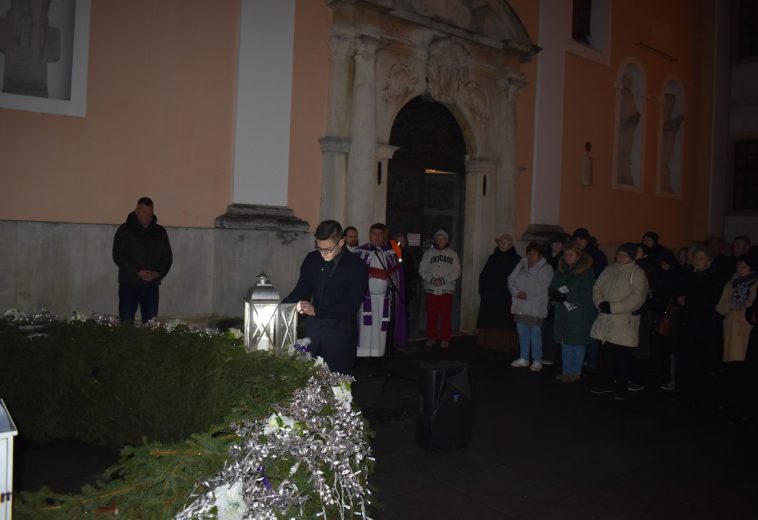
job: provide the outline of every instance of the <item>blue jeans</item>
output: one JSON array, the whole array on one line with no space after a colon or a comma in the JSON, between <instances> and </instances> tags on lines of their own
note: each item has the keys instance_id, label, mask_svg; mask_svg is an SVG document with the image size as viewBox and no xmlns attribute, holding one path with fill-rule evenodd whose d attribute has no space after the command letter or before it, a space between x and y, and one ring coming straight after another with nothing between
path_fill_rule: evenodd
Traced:
<instances>
[{"instance_id":1,"label":"blue jeans","mask_svg":"<svg viewBox=\"0 0 758 520\"><path fill-rule=\"evenodd\" d=\"M133 324L138 305L141 312L142 323L145 323L158 314L159 294L159 286L156 284L119 284L119 315L122 324Z\"/></svg>"},{"instance_id":2,"label":"blue jeans","mask_svg":"<svg viewBox=\"0 0 758 520\"><path fill-rule=\"evenodd\" d=\"M532 358L534 362L542 362L542 343L541 328L540 326L517 323L517 330L519 337L520 353L520 357L524 359L529 360L530 343L531 344Z\"/></svg>"},{"instance_id":3,"label":"blue jeans","mask_svg":"<svg viewBox=\"0 0 758 520\"><path fill-rule=\"evenodd\" d=\"M561 348L562 352L563 373L569 375L581 375L582 367L585 354L585 345L576 345L562 344Z\"/></svg>"}]
</instances>

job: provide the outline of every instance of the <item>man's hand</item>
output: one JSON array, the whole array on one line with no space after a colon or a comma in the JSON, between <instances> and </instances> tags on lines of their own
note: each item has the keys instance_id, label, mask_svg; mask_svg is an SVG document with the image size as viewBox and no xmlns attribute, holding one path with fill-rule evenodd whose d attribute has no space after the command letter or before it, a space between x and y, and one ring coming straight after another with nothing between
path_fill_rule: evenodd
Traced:
<instances>
[{"instance_id":1,"label":"man's hand","mask_svg":"<svg viewBox=\"0 0 758 520\"><path fill-rule=\"evenodd\" d=\"M140 270L137 275L140 279L146 282L151 282L161 276L158 272L152 270L148 270Z\"/></svg>"},{"instance_id":2,"label":"man's hand","mask_svg":"<svg viewBox=\"0 0 758 520\"><path fill-rule=\"evenodd\" d=\"M300 314L304 314L310 316L315 316L315 309L311 303L307 301L301 301L297 303L297 309Z\"/></svg>"}]
</instances>

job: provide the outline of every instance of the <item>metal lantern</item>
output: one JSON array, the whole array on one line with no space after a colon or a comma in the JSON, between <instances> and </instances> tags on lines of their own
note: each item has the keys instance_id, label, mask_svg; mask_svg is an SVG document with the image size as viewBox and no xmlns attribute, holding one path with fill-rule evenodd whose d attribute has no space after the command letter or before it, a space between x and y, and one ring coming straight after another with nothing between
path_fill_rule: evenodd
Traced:
<instances>
[{"instance_id":1,"label":"metal lantern","mask_svg":"<svg viewBox=\"0 0 758 520\"><path fill-rule=\"evenodd\" d=\"M256 277L258 282L249 289L244 299L245 305L245 322L244 329L245 347L248 352L256 350L272 350L277 354L285 353L294 344L296 337L298 312L295 304L281 304L279 294L271 284L268 277L265 273L261 273Z\"/></svg>"}]
</instances>

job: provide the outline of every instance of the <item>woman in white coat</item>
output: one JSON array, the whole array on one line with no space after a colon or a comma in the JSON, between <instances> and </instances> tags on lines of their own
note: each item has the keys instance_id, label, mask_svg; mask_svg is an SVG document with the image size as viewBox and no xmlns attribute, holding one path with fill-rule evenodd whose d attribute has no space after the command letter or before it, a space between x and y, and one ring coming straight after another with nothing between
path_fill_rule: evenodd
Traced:
<instances>
[{"instance_id":1,"label":"woman in white coat","mask_svg":"<svg viewBox=\"0 0 758 520\"><path fill-rule=\"evenodd\" d=\"M548 306L548 289L553 277L553 269L542 254L542 245L533 242L528 245L525 257L521 259L508 278L508 284L512 297L512 305L511 310L516 324L519 337L520 357L511 363L511 367L529 367L533 371L540 371L542 367L542 347L541 326L547 314ZM530 345L532 361L530 366Z\"/></svg>"},{"instance_id":2,"label":"woman in white coat","mask_svg":"<svg viewBox=\"0 0 758 520\"><path fill-rule=\"evenodd\" d=\"M600 341L603 364L599 383L591 392L597 394L614 393L617 400L625 400L632 362L632 349L639 345L639 332L640 316L634 313L645 303L648 291L648 283L644 270L636 264L635 258L639 244L626 243L621 246L616 254L616 263L604 269L593 287L593 301L599 312L590 332L591 337Z\"/></svg>"}]
</instances>

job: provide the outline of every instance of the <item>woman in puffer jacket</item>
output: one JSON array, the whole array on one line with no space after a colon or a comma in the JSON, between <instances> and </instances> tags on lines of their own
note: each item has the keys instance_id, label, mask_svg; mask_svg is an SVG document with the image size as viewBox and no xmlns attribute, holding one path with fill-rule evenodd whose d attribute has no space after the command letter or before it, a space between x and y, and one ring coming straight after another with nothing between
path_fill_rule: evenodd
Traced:
<instances>
[{"instance_id":1,"label":"woman in puffer jacket","mask_svg":"<svg viewBox=\"0 0 758 520\"><path fill-rule=\"evenodd\" d=\"M554 338L561 344L562 358L562 373L555 378L563 383L574 383L580 380L582 367L585 355L585 346L591 342L590 331L597 314L592 298L593 287L596 280L592 269L593 261L589 254L584 254L581 248L574 243L565 248L554 275L550 290L555 311Z\"/></svg>"},{"instance_id":2,"label":"woman in puffer jacket","mask_svg":"<svg viewBox=\"0 0 758 520\"><path fill-rule=\"evenodd\" d=\"M593 288L593 301L599 312L592 327L590 335L602 343L601 351L603 363L599 384L591 391L596 394L614 393L617 400L625 400L632 363L632 349L639 345L639 332L640 316L635 313L646 301L648 290L648 282L644 271L635 262L638 244L626 243L621 246L616 254L616 263L604 269Z\"/></svg>"},{"instance_id":3,"label":"woman in puffer jacket","mask_svg":"<svg viewBox=\"0 0 758 520\"><path fill-rule=\"evenodd\" d=\"M533 242L528 245L525 258L522 258L508 278L508 284L512 297L512 304L511 311L516 322L520 348L520 357L511 363L511 367L527 367L536 372L542 370L542 346L541 329L542 323L547 315L548 297L548 289L553 277L553 270L542 254L542 245ZM529 363L530 345L533 363Z\"/></svg>"}]
</instances>

